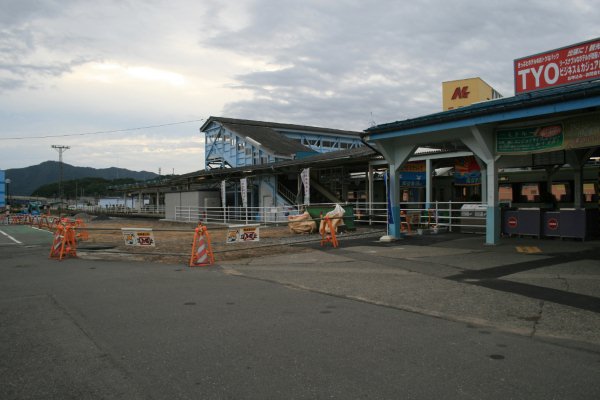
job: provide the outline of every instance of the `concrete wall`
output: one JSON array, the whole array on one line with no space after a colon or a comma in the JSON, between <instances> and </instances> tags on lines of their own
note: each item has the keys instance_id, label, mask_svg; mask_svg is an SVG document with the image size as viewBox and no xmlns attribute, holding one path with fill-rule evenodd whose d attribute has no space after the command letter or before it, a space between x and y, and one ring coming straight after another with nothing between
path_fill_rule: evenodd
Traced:
<instances>
[{"instance_id":1,"label":"concrete wall","mask_svg":"<svg viewBox=\"0 0 600 400\"><path fill-rule=\"evenodd\" d=\"M168 220L175 220L176 206L197 208L214 207L220 207L221 205L220 192L216 191L192 191L188 192L183 192L165 193L165 218Z\"/></svg>"}]
</instances>

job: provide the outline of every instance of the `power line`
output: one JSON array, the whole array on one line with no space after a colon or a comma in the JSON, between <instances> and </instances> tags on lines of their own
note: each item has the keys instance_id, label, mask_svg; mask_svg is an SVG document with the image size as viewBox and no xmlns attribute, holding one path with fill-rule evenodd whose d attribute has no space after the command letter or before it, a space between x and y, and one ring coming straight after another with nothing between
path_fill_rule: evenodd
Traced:
<instances>
[{"instance_id":1,"label":"power line","mask_svg":"<svg viewBox=\"0 0 600 400\"><path fill-rule=\"evenodd\" d=\"M114 130L100 131L80 133L68 134L47 135L39 136L13 137L4 138L0 138L0 141L5 140L15 140L38 139L68 137L83 136L105 134L117 133L131 131L163 127L184 124L204 121L204 119L199 119L197 120L193 120L170 123L131 128L127 128Z\"/></svg>"}]
</instances>

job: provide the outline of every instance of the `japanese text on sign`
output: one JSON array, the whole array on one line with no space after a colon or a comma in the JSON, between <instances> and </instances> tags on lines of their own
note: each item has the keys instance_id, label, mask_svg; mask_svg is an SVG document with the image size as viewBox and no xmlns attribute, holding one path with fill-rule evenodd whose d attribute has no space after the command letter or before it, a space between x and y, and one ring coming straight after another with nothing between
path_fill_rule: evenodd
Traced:
<instances>
[{"instance_id":1,"label":"japanese text on sign","mask_svg":"<svg viewBox=\"0 0 600 400\"><path fill-rule=\"evenodd\" d=\"M226 243L248 242L252 242L259 241L260 237L259 230L259 225L238 225L234 226L230 226L227 234Z\"/></svg>"},{"instance_id":2,"label":"japanese text on sign","mask_svg":"<svg viewBox=\"0 0 600 400\"><path fill-rule=\"evenodd\" d=\"M148 228L122 228L122 233L125 245L130 246L141 246L146 247L150 246L153 247L155 246L155 242L153 234L152 229Z\"/></svg>"},{"instance_id":3,"label":"japanese text on sign","mask_svg":"<svg viewBox=\"0 0 600 400\"><path fill-rule=\"evenodd\" d=\"M525 57L514 61L515 94L521 93L600 78L600 37L586 42L532 56Z\"/></svg>"},{"instance_id":4,"label":"japanese text on sign","mask_svg":"<svg viewBox=\"0 0 600 400\"><path fill-rule=\"evenodd\" d=\"M563 132L561 124L539 128L535 127L520 128L501 130L496 131L496 152L505 154L529 152L535 152L555 150L562 148L563 144Z\"/></svg>"}]
</instances>

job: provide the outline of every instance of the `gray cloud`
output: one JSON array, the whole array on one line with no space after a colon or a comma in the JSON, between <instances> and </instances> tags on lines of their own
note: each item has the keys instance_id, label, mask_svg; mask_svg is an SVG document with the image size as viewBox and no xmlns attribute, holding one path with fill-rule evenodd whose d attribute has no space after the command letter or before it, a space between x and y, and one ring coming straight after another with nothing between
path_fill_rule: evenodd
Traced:
<instances>
[{"instance_id":1,"label":"gray cloud","mask_svg":"<svg viewBox=\"0 0 600 400\"><path fill-rule=\"evenodd\" d=\"M410 3L393 1L287 2L265 0L252 3L250 23L240 30L224 29L207 40L207 44L269 61L286 67L275 71L251 71L236 77L240 89L250 90L255 99L235 102L226 105L224 112L235 116L331 125L333 121L346 128L364 129L372 111L381 122L438 111L441 107L441 81L479 76L506 95L512 95L512 59L590 38L597 34L595 27L600 11L580 2L538 1L524 2L517 0L498 2L458 1L452 2L430 0Z\"/></svg>"},{"instance_id":2,"label":"gray cloud","mask_svg":"<svg viewBox=\"0 0 600 400\"><path fill-rule=\"evenodd\" d=\"M384 123L441 110L441 81L479 76L507 96L513 93L512 60L521 57L598 36L597 23L600 12L596 1L518 0L491 1L459 0L451 2L440 0L401 1L393 0L244 0L234 1L208 0L108 0L94 3L87 0L0 0L0 137L31 136L41 132L66 133L98 131L195 119L217 114L234 117L360 130L374 122ZM144 162L166 166L169 155L163 151L161 161L155 161L157 151L172 144L156 144L162 136L177 137L182 131L171 128L146 137L148 148ZM0 158L6 167L23 166L26 156L2 143ZM106 156L95 156L91 141L78 143L78 155L98 166L106 162ZM40 160L48 159L49 145L40 146ZM173 84L168 77L181 77L181 84ZM121 163L131 151L122 150ZM193 160L194 171L202 162ZM35 157L29 145L27 157ZM175 156L179 163L186 157Z\"/></svg>"}]
</instances>

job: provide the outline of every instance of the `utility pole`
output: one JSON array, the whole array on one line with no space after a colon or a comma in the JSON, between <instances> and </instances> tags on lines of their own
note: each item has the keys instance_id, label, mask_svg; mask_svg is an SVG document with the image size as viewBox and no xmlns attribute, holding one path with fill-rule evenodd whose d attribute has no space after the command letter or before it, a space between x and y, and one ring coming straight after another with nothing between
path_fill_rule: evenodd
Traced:
<instances>
[{"instance_id":1,"label":"utility pole","mask_svg":"<svg viewBox=\"0 0 600 400\"><path fill-rule=\"evenodd\" d=\"M71 148L69 147L71 146L57 145L51 145L52 148L57 150L59 154L59 195L60 203L61 201L60 207L62 207L63 195L62 191L63 169L63 160L62 156L63 152Z\"/></svg>"}]
</instances>

